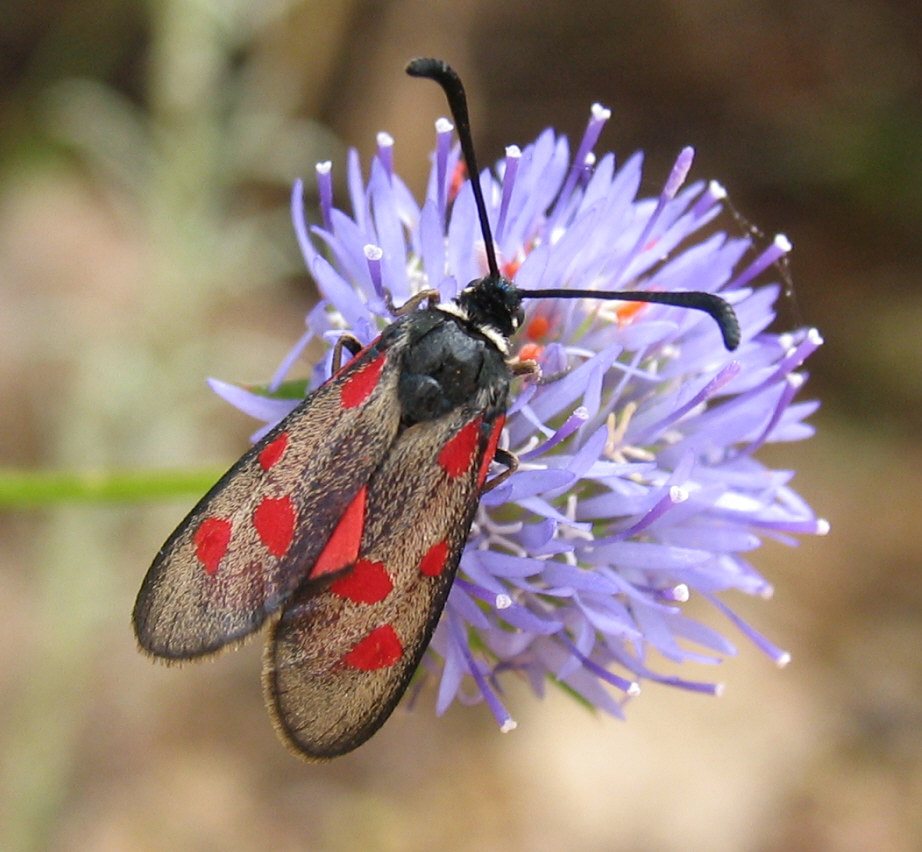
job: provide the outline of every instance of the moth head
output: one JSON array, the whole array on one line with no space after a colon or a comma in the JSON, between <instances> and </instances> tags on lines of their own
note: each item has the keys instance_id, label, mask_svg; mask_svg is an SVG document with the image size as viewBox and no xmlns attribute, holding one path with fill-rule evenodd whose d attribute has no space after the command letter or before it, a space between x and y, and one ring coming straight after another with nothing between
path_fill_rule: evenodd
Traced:
<instances>
[{"instance_id":1,"label":"moth head","mask_svg":"<svg viewBox=\"0 0 922 852\"><path fill-rule=\"evenodd\" d=\"M457 301L471 323L478 327L494 329L506 338L511 337L521 325L524 319L521 293L509 280L501 276L491 276L471 282L459 295Z\"/></svg>"}]
</instances>

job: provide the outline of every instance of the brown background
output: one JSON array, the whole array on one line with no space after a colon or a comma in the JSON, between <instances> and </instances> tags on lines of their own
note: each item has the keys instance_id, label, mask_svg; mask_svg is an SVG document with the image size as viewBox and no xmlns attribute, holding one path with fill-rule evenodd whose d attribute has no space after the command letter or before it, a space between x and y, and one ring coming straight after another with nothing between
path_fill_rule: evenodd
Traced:
<instances>
[{"instance_id":1,"label":"brown background","mask_svg":"<svg viewBox=\"0 0 922 852\"><path fill-rule=\"evenodd\" d=\"M823 399L813 441L770 449L766 462L799 471L794 485L834 527L830 536L792 550L767 546L753 558L776 586L775 600L739 602L749 619L794 655L782 673L746 644L719 672L727 695L715 700L650 686L629 708L627 723L591 716L554 692L541 704L519 689L507 696L520 728L502 737L483 708L455 708L442 720L432 719L430 693L414 714L401 710L369 745L330 766L303 766L277 745L261 704L258 643L210 664L174 669L153 666L136 652L127 622L133 596L151 556L192 498L149 504L74 505L5 511L0 517L0 847L12 850L659 850L913 850L922 845L922 689L919 475L922 375L919 223L922 212L922 9L911 2L526 2L153 2L4 0L0 22L0 464L19 468L120 470L228 464L240 451L252 424L206 393L201 378L264 380L299 333L312 296L286 219L287 187L319 159L333 158L341 176L345 145L358 146L367 164L378 129L397 137L397 167L419 191L435 118L446 111L435 87L402 77L407 58L428 53L450 59L468 80L481 159L489 162L549 124L576 137L596 99L614 110L598 150L647 150L646 190L656 192L681 146L696 145L695 178L720 178L747 219L792 238L797 306L786 302L783 323L817 325L826 338L803 396Z\"/></svg>"}]
</instances>

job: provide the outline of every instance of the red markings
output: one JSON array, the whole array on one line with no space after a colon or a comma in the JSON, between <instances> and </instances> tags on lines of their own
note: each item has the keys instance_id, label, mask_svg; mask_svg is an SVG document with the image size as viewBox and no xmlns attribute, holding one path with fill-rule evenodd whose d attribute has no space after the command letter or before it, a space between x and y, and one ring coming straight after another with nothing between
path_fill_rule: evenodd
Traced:
<instances>
[{"instance_id":1,"label":"red markings","mask_svg":"<svg viewBox=\"0 0 922 852\"><path fill-rule=\"evenodd\" d=\"M445 541L440 541L431 547L423 557L419 565L419 570L422 575L429 577L435 577L441 574L445 567L445 564L448 553L448 543Z\"/></svg>"},{"instance_id":2,"label":"red markings","mask_svg":"<svg viewBox=\"0 0 922 852\"><path fill-rule=\"evenodd\" d=\"M344 382L340 391L342 406L347 409L356 407L366 400L378 382L387 354L383 353L350 375Z\"/></svg>"},{"instance_id":3,"label":"red markings","mask_svg":"<svg viewBox=\"0 0 922 852\"><path fill-rule=\"evenodd\" d=\"M448 202L453 203L459 193L464 181L467 176L467 168L464 162L459 160L455 167L451 176L448 191Z\"/></svg>"},{"instance_id":4,"label":"red markings","mask_svg":"<svg viewBox=\"0 0 922 852\"><path fill-rule=\"evenodd\" d=\"M492 428L488 441L485 453L481 461L481 465L478 474L478 487L483 485L490 466L494 458L502 430L505 420L505 414L499 414Z\"/></svg>"},{"instance_id":5,"label":"red markings","mask_svg":"<svg viewBox=\"0 0 922 852\"><path fill-rule=\"evenodd\" d=\"M279 461L288 445L289 437L287 433L283 432L272 441L264 447L258 455L258 460L263 470L268 470Z\"/></svg>"},{"instance_id":6,"label":"red markings","mask_svg":"<svg viewBox=\"0 0 922 852\"><path fill-rule=\"evenodd\" d=\"M537 343L529 343L522 344L519 350L518 355L519 360L524 361L530 360L539 361L544 353L545 347Z\"/></svg>"},{"instance_id":7,"label":"red markings","mask_svg":"<svg viewBox=\"0 0 922 852\"><path fill-rule=\"evenodd\" d=\"M393 588L393 583L383 563L360 559L356 563L352 571L332 583L329 590L339 596L360 603L369 604L381 602L389 595Z\"/></svg>"},{"instance_id":8,"label":"red markings","mask_svg":"<svg viewBox=\"0 0 922 852\"><path fill-rule=\"evenodd\" d=\"M615 301L615 313L619 326L623 326L631 324L638 314L649 308L649 304L640 302L619 302Z\"/></svg>"},{"instance_id":9,"label":"red markings","mask_svg":"<svg viewBox=\"0 0 922 852\"><path fill-rule=\"evenodd\" d=\"M340 570L356 562L358 558L360 544L364 527L366 496L366 487L362 487L347 508L313 567L310 576L317 577Z\"/></svg>"},{"instance_id":10,"label":"red markings","mask_svg":"<svg viewBox=\"0 0 922 852\"><path fill-rule=\"evenodd\" d=\"M230 540L232 529L231 522L225 519L213 517L209 517L202 521L192 538L196 549L196 556L202 564L206 572L212 576L216 573L220 562L226 552Z\"/></svg>"},{"instance_id":11,"label":"red markings","mask_svg":"<svg viewBox=\"0 0 922 852\"><path fill-rule=\"evenodd\" d=\"M546 337L551 329L551 321L547 316L540 314L536 314L526 325L525 334L530 341L540 341Z\"/></svg>"},{"instance_id":12,"label":"red markings","mask_svg":"<svg viewBox=\"0 0 922 852\"><path fill-rule=\"evenodd\" d=\"M535 313L524 327L524 335L528 340L519 347L518 356L520 361L532 360L539 361L545 351L545 344L555 330L557 323L552 317L543 313Z\"/></svg>"},{"instance_id":13,"label":"red markings","mask_svg":"<svg viewBox=\"0 0 922 852\"><path fill-rule=\"evenodd\" d=\"M286 496L279 498L264 498L254 510L252 518L254 526L259 536L271 555L278 557L282 556L288 551L293 538L296 521L296 511L290 496Z\"/></svg>"},{"instance_id":14,"label":"red markings","mask_svg":"<svg viewBox=\"0 0 922 852\"><path fill-rule=\"evenodd\" d=\"M403 647L392 625L387 624L377 628L355 645L343 658L343 662L350 667L364 671L371 671L391 666L403 656Z\"/></svg>"},{"instance_id":15,"label":"red markings","mask_svg":"<svg viewBox=\"0 0 922 852\"><path fill-rule=\"evenodd\" d=\"M450 477L455 478L462 476L469 471L479 446L480 437L481 419L476 417L465 425L457 434L446 443L439 453L438 458L438 463Z\"/></svg>"},{"instance_id":16,"label":"red markings","mask_svg":"<svg viewBox=\"0 0 922 852\"><path fill-rule=\"evenodd\" d=\"M524 261L520 258L515 258L501 265L501 273L503 277L512 280L514 279L516 274Z\"/></svg>"}]
</instances>

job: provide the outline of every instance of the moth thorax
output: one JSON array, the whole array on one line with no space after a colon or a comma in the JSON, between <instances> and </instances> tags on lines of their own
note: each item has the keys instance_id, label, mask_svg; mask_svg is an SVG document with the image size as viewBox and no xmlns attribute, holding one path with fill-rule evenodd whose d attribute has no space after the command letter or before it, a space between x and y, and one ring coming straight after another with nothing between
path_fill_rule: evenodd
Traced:
<instances>
[{"instance_id":1,"label":"moth thorax","mask_svg":"<svg viewBox=\"0 0 922 852\"><path fill-rule=\"evenodd\" d=\"M481 328L494 329L507 338L513 335L524 320L520 293L510 280L500 277L487 277L470 283L457 297L457 302L474 325Z\"/></svg>"}]
</instances>

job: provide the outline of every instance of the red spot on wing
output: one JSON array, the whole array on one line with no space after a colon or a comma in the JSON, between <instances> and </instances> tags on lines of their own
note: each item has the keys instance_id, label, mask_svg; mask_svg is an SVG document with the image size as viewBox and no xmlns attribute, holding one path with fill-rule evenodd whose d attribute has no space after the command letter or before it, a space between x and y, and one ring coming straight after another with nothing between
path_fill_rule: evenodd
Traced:
<instances>
[{"instance_id":1,"label":"red spot on wing","mask_svg":"<svg viewBox=\"0 0 922 852\"><path fill-rule=\"evenodd\" d=\"M387 624L375 629L352 648L343 658L343 662L350 667L365 671L371 671L391 666L403 656L403 647L392 625Z\"/></svg>"},{"instance_id":2,"label":"red spot on wing","mask_svg":"<svg viewBox=\"0 0 922 852\"><path fill-rule=\"evenodd\" d=\"M232 528L231 522L225 519L213 517L204 519L194 534L193 539L196 551L196 556L203 566L206 572L212 575L216 573L220 562L226 552L230 540Z\"/></svg>"},{"instance_id":3,"label":"red spot on wing","mask_svg":"<svg viewBox=\"0 0 922 852\"><path fill-rule=\"evenodd\" d=\"M313 566L310 576L317 577L341 570L357 561L364 526L366 499L366 487L363 486L349 505L334 530L329 540Z\"/></svg>"},{"instance_id":4,"label":"red spot on wing","mask_svg":"<svg viewBox=\"0 0 922 852\"><path fill-rule=\"evenodd\" d=\"M261 540L271 555L278 557L282 556L288 551L293 538L297 515L294 505L290 497L286 495L280 498L264 498L254 510L252 518L254 526Z\"/></svg>"},{"instance_id":5,"label":"red spot on wing","mask_svg":"<svg viewBox=\"0 0 922 852\"><path fill-rule=\"evenodd\" d=\"M264 470L268 470L279 461L288 445L289 437L287 433L283 432L264 447L258 455L258 460L261 466Z\"/></svg>"},{"instance_id":6,"label":"red spot on wing","mask_svg":"<svg viewBox=\"0 0 922 852\"><path fill-rule=\"evenodd\" d=\"M340 391L342 406L347 409L357 407L366 400L378 382L387 354L383 353L354 372L344 382Z\"/></svg>"},{"instance_id":7,"label":"red spot on wing","mask_svg":"<svg viewBox=\"0 0 922 852\"><path fill-rule=\"evenodd\" d=\"M480 436L481 419L476 417L465 425L462 429L445 444L438 455L438 463L451 478L460 477L469 471L479 446Z\"/></svg>"},{"instance_id":8,"label":"red spot on wing","mask_svg":"<svg viewBox=\"0 0 922 852\"><path fill-rule=\"evenodd\" d=\"M422 558L419 565L419 570L422 575L429 577L435 577L441 574L445 567L445 564L448 553L448 543L445 541L440 541L431 547Z\"/></svg>"},{"instance_id":9,"label":"red spot on wing","mask_svg":"<svg viewBox=\"0 0 922 852\"><path fill-rule=\"evenodd\" d=\"M505 420L505 415L500 414L493 425L491 433L489 437L485 453L482 459L480 469L478 473L478 486L482 486L486 478L487 473L495 455L501 433Z\"/></svg>"},{"instance_id":10,"label":"red spot on wing","mask_svg":"<svg viewBox=\"0 0 922 852\"><path fill-rule=\"evenodd\" d=\"M393 583L383 563L360 559L356 563L352 571L332 583L329 590L337 595L359 603L370 604L382 601L389 595L393 588Z\"/></svg>"}]
</instances>

